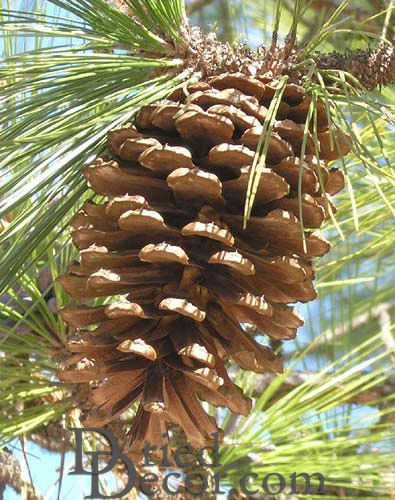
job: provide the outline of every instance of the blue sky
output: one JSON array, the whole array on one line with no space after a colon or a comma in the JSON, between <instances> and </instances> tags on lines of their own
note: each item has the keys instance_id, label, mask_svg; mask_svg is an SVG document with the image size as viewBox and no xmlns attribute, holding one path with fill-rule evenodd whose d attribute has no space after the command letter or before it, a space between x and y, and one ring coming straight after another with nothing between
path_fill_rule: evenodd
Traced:
<instances>
[{"instance_id":1,"label":"blue sky","mask_svg":"<svg viewBox=\"0 0 395 500\"><path fill-rule=\"evenodd\" d=\"M43 449L31 442L26 442L26 458L28 462L34 484L36 488L41 494L48 495L48 500L57 498L57 482L59 477L60 459L60 454L47 451ZM63 478L61 500L72 499L79 500L84 498L84 494L89 496L89 479L81 476L70 476L65 474ZM20 449L20 442L14 441L12 450L16 458L22 463L24 462L23 454ZM5 493L5 500L16 500L20 499L19 493L17 494L8 486ZM65 467L74 465L74 453L66 453Z\"/></svg>"}]
</instances>

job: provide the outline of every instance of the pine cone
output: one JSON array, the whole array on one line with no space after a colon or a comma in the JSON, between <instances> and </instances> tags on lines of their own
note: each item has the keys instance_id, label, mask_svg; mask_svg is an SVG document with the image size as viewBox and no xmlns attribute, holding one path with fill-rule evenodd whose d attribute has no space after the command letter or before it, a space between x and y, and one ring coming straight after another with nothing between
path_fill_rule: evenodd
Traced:
<instances>
[{"instance_id":1,"label":"pine cone","mask_svg":"<svg viewBox=\"0 0 395 500\"><path fill-rule=\"evenodd\" d=\"M200 399L247 416L252 403L229 378L225 365L230 358L244 369L260 373L282 371L281 360L247 333L241 324L248 323L273 339L292 339L303 322L291 303L315 300L313 258L327 254L330 243L310 230L319 228L329 216L325 192L331 196L343 188L344 180L341 171L327 168L327 162L348 153L348 139L342 132L334 131L335 141L331 140L325 108L322 102L318 102L317 117L320 154L316 159L312 133L308 137L303 165L300 158L305 123L310 101L303 88L295 84L287 84L274 127L251 218L244 231L242 214L249 174L270 102L276 90L276 82L264 76L253 78L240 74L224 74L188 87L187 95L176 91L169 99L144 107L138 114L134 125L126 125L109 133L108 142L111 158L99 158L83 171L94 192L109 198L102 206L87 202L73 220L73 241L80 251L80 262L72 265L69 274L59 279L65 289L76 301L117 295L110 304L97 307L79 306L63 309L62 318L77 333L68 343L70 357L60 373L61 380L80 383L98 382L89 399L92 409L84 423L91 426L103 426L115 420L135 401L139 401L138 411L128 437L131 452L139 452L146 441L162 447L167 438L167 422L171 420L183 428L190 443L197 448L207 445L218 430L215 420L201 408ZM302 206L306 251L303 244L297 193L299 178L302 186Z\"/></svg>"}]
</instances>

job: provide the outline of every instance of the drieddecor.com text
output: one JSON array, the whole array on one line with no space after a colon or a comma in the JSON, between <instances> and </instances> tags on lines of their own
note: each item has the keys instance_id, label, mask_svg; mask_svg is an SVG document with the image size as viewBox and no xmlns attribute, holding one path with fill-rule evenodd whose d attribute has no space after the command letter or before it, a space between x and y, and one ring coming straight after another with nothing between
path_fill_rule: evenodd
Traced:
<instances>
[{"instance_id":1,"label":"drieddecor.com text","mask_svg":"<svg viewBox=\"0 0 395 500\"><path fill-rule=\"evenodd\" d=\"M136 484L137 474L136 468L130 457L122 453L118 442L114 435L106 429L96 428L69 428L75 435L76 446L75 459L75 469L68 474L75 475L91 475L91 488L90 495L85 499L114 499L121 498L128 494ZM185 473L175 471L159 476L151 471L139 478L139 488L146 496L152 496L162 491L169 495L177 495L179 488L176 483L181 481L188 493L194 496L200 496L210 489L213 494L226 494L229 490L224 490L221 486L228 476L226 472L211 473L206 475L202 472ZM319 482L319 487L314 486L314 494L325 494L325 481L323 475L316 472L311 474L294 472L290 475L288 484L284 476L278 473L273 472L262 477L255 473L251 472L242 476L237 485L233 485L233 489L237 489L247 495L252 495L260 493L271 494L313 494L311 480L314 476ZM197 459L200 466L206 468L220 468L219 445L218 433L213 433L214 444L203 448L199 451L196 459L196 452L187 444L179 446L174 452L172 458L180 469L194 465ZM99 476L112 471L118 461L123 462L127 470L128 481L123 490L110 495L105 495L99 491ZM83 432L93 432L101 434L109 443L110 451L83 451ZM155 465L150 458L150 452L157 450L157 446L146 443L143 449L144 460L141 467L149 467ZM175 465L170 462L168 444L160 448L162 455L160 465L165 468ZM91 471L85 470L83 466L83 454L91 456ZM110 459L103 468L99 469L99 456L106 456ZM213 452L213 461L209 462L205 459L204 454L205 450Z\"/></svg>"}]
</instances>

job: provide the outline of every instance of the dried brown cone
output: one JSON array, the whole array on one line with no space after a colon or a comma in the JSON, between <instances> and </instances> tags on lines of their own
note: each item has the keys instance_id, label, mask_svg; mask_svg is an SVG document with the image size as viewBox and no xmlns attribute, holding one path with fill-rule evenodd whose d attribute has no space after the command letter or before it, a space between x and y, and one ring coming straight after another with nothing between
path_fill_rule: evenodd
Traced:
<instances>
[{"instance_id":1,"label":"dried brown cone","mask_svg":"<svg viewBox=\"0 0 395 500\"><path fill-rule=\"evenodd\" d=\"M227 73L213 77L175 93L168 99L143 108L138 114L134 123L109 132L108 143L112 158L99 158L83 171L94 192L109 198L102 206L87 202L73 220L73 241L80 251L80 258L60 280L66 291L77 301L117 295L110 304L98 307L78 306L66 308L61 313L64 320L75 332L68 345L70 356L59 373L62 381L85 384L95 382L88 402L92 408L84 422L91 426L103 426L115 421L134 402L139 401L138 411L128 435L129 452L139 454L146 441L161 446L167 441L167 422L172 421L183 428L190 443L196 447L206 446L219 429L215 421L202 409L201 400L247 416L252 403L228 377L225 364L231 359L244 369L260 373L282 371L281 360L244 331L242 324L247 322L273 339L292 339L303 322L291 303L315 300L313 259L327 253L330 247L328 242L315 232L328 217L327 197L343 189L344 180L340 171L328 168L328 162L348 153L349 140L341 131L329 130L324 104L318 103L317 112L319 159L315 155L315 143L309 134L303 166L300 157L305 123L310 101L303 88L295 84L287 84L274 128L251 219L244 231L242 214L249 174L268 108L278 84L268 76L254 77ZM301 181L305 247L303 241L297 193L299 177Z\"/></svg>"}]
</instances>

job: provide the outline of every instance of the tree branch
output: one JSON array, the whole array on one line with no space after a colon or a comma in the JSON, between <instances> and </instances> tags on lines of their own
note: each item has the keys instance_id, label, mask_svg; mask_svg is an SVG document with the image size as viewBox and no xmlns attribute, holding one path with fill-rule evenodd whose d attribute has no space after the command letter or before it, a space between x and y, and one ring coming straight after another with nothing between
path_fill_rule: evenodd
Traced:
<instances>
[{"instance_id":1,"label":"tree branch","mask_svg":"<svg viewBox=\"0 0 395 500\"><path fill-rule=\"evenodd\" d=\"M395 84L395 46L387 43L381 42L376 49L371 49L351 51L345 54L335 52L327 54L319 54L314 57L317 67L322 70L343 70L353 75L360 83L364 87L369 91L379 86L391 84Z\"/></svg>"},{"instance_id":2,"label":"tree branch","mask_svg":"<svg viewBox=\"0 0 395 500\"><path fill-rule=\"evenodd\" d=\"M266 408L279 400L297 387L307 382L307 383L319 386L322 382L315 372L302 372L289 375L267 403ZM390 379L370 389L351 396L345 403L352 403L362 405L375 405L377 400L395 393L395 379ZM266 373L257 376L253 394L254 397L260 397L264 391L275 379L278 375L270 373Z\"/></svg>"},{"instance_id":3,"label":"tree branch","mask_svg":"<svg viewBox=\"0 0 395 500\"><path fill-rule=\"evenodd\" d=\"M49 451L60 453L64 451L70 451L75 449L71 434L70 432L66 432L63 440L60 439L61 435L60 433L61 429L57 421L51 422L46 425L38 428L28 436L28 439L36 444L41 447Z\"/></svg>"},{"instance_id":4,"label":"tree branch","mask_svg":"<svg viewBox=\"0 0 395 500\"><path fill-rule=\"evenodd\" d=\"M4 490L7 485L11 486L17 493L21 491L22 486L21 471L19 463L12 454L6 451L0 451L0 498L3 498L3 494Z\"/></svg>"},{"instance_id":5,"label":"tree branch","mask_svg":"<svg viewBox=\"0 0 395 500\"><path fill-rule=\"evenodd\" d=\"M0 499L3 497L2 494L6 486L8 485L12 487L16 493L22 493L24 490L27 500L43 500L42 496L36 493L32 485L28 482L23 480L20 464L10 452L4 451L0 451Z\"/></svg>"}]
</instances>

